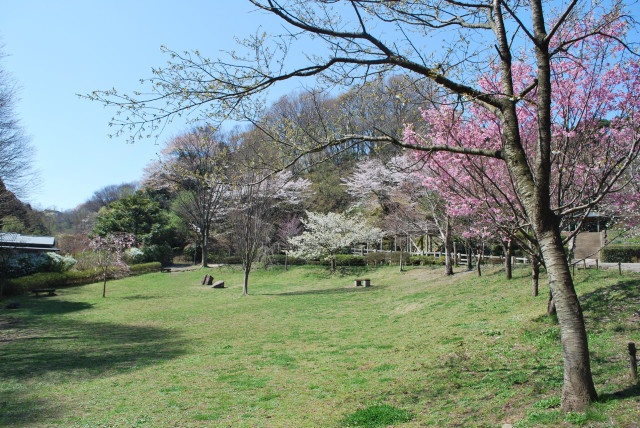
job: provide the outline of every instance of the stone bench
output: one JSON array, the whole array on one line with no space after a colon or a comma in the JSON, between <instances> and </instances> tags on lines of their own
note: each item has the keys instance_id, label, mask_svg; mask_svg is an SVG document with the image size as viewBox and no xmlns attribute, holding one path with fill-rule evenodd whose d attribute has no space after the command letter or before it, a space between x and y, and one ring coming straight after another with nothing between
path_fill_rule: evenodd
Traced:
<instances>
[{"instance_id":1,"label":"stone bench","mask_svg":"<svg viewBox=\"0 0 640 428\"><path fill-rule=\"evenodd\" d=\"M369 287L371 286L370 281L370 279L355 279L354 282L356 287L361 286L365 287Z\"/></svg>"},{"instance_id":2,"label":"stone bench","mask_svg":"<svg viewBox=\"0 0 640 428\"><path fill-rule=\"evenodd\" d=\"M160 272L163 273L169 273L171 272L171 268L169 268L161 267Z\"/></svg>"}]
</instances>

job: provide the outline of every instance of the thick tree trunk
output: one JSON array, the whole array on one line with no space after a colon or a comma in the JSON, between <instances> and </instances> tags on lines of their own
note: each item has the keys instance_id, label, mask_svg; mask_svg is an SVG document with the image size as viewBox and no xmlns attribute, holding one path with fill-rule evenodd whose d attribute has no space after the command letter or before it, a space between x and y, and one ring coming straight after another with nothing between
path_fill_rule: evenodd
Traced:
<instances>
[{"instance_id":1,"label":"thick tree trunk","mask_svg":"<svg viewBox=\"0 0 640 428\"><path fill-rule=\"evenodd\" d=\"M512 242L510 239L507 244L503 242L503 247L505 255L505 277L508 281L512 279Z\"/></svg>"},{"instance_id":2,"label":"thick tree trunk","mask_svg":"<svg viewBox=\"0 0 640 428\"><path fill-rule=\"evenodd\" d=\"M554 231L538 235L540 245L549 277L549 284L552 291L561 333L564 363L564 380L562 396L562 408L566 411L581 411L597 398L591 372L587 338L582 311L574 287L568 264L565 255L558 227Z\"/></svg>"},{"instance_id":3,"label":"thick tree trunk","mask_svg":"<svg viewBox=\"0 0 640 428\"><path fill-rule=\"evenodd\" d=\"M539 275L540 265L538 260L537 257L532 257L532 293L533 297L537 297L539 292Z\"/></svg>"},{"instance_id":4,"label":"thick tree trunk","mask_svg":"<svg viewBox=\"0 0 640 428\"><path fill-rule=\"evenodd\" d=\"M335 257L333 256L331 256L330 260L331 266L330 268L332 273L335 272L336 266Z\"/></svg>"}]
</instances>

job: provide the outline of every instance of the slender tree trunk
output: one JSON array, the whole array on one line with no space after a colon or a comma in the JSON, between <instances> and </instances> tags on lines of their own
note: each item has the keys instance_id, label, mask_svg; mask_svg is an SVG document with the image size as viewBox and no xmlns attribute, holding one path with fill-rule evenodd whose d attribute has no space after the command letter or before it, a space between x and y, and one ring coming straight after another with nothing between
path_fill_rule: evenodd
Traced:
<instances>
[{"instance_id":1,"label":"slender tree trunk","mask_svg":"<svg viewBox=\"0 0 640 428\"><path fill-rule=\"evenodd\" d=\"M447 217L445 228L444 238L445 256L445 275L454 275L451 255L451 223Z\"/></svg>"},{"instance_id":2,"label":"slender tree trunk","mask_svg":"<svg viewBox=\"0 0 640 428\"><path fill-rule=\"evenodd\" d=\"M399 267L399 271L402 272L403 272L403 248L401 244L400 248L400 252Z\"/></svg>"},{"instance_id":3,"label":"slender tree trunk","mask_svg":"<svg viewBox=\"0 0 640 428\"><path fill-rule=\"evenodd\" d=\"M532 259L532 293L533 297L537 297L539 292L539 275L540 265L537 257L533 256Z\"/></svg>"},{"instance_id":4,"label":"slender tree trunk","mask_svg":"<svg viewBox=\"0 0 640 428\"><path fill-rule=\"evenodd\" d=\"M244 269L244 273L243 290L242 295L248 295L248 281L251 268L251 265L247 262Z\"/></svg>"},{"instance_id":5,"label":"slender tree trunk","mask_svg":"<svg viewBox=\"0 0 640 428\"><path fill-rule=\"evenodd\" d=\"M477 275L480 277L482 274L481 269L482 255L479 248L477 256Z\"/></svg>"},{"instance_id":6,"label":"slender tree trunk","mask_svg":"<svg viewBox=\"0 0 640 428\"><path fill-rule=\"evenodd\" d=\"M203 268L209 267L208 266L207 258L208 256L208 231L203 231L201 235L202 248L201 251L202 256L201 263Z\"/></svg>"},{"instance_id":7,"label":"slender tree trunk","mask_svg":"<svg viewBox=\"0 0 640 428\"><path fill-rule=\"evenodd\" d=\"M105 298L106 296L106 289L107 277L107 273L106 269L103 269L103 292L102 297Z\"/></svg>"},{"instance_id":8,"label":"slender tree trunk","mask_svg":"<svg viewBox=\"0 0 640 428\"><path fill-rule=\"evenodd\" d=\"M331 255L333 256L330 256L330 260L331 268L330 266L331 273L335 272L336 266L335 256Z\"/></svg>"},{"instance_id":9,"label":"slender tree trunk","mask_svg":"<svg viewBox=\"0 0 640 428\"><path fill-rule=\"evenodd\" d=\"M467 262L467 269L468 271L472 271L473 270L472 257L472 251L470 241L468 238L466 242Z\"/></svg>"},{"instance_id":10,"label":"slender tree trunk","mask_svg":"<svg viewBox=\"0 0 640 428\"><path fill-rule=\"evenodd\" d=\"M288 269L288 251L286 251L285 254L285 271L289 270Z\"/></svg>"},{"instance_id":11,"label":"slender tree trunk","mask_svg":"<svg viewBox=\"0 0 640 428\"><path fill-rule=\"evenodd\" d=\"M512 242L510 239L506 245L503 241L503 247L505 255L505 276L507 280L511 280L512 278Z\"/></svg>"}]
</instances>

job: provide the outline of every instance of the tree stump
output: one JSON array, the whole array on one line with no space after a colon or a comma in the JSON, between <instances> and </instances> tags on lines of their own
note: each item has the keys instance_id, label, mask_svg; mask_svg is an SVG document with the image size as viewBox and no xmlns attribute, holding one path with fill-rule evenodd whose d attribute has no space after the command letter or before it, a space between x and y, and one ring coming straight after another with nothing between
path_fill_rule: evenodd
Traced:
<instances>
[{"instance_id":1,"label":"tree stump","mask_svg":"<svg viewBox=\"0 0 640 428\"><path fill-rule=\"evenodd\" d=\"M211 288L225 288L224 283L224 281L218 281L212 284Z\"/></svg>"},{"instance_id":2,"label":"tree stump","mask_svg":"<svg viewBox=\"0 0 640 428\"><path fill-rule=\"evenodd\" d=\"M201 282L201 285L212 285L213 281L214 278L210 275L206 274L203 278Z\"/></svg>"}]
</instances>

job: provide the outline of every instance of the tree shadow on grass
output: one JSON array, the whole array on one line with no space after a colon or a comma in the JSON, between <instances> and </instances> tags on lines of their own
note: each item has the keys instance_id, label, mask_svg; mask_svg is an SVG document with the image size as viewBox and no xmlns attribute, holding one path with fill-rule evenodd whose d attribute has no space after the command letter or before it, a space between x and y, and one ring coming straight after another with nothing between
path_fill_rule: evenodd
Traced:
<instances>
[{"instance_id":1,"label":"tree shadow on grass","mask_svg":"<svg viewBox=\"0 0 640 428\"><path fill-rule=\"evenodd\" d=\"M6 382L0 395L0 425L24 426L58 417L65 410L47 400L32 397L38 393L26 394L33 381L58 386L93 378L109 376L158 364L184 354L187 340L176 330L145 326L128 325L105 322L86 322L75 320L62 320L43 316L24 317L3 317L5 322L0 325L0 379ZM13 384L16 391L9 390Z\"/></svg>"},{"instance_id":2,"label":"tree shadow on grass","mask_svg":"<svg viewBox=\"0 0 640 428\"><path fill-rule=\"evenodd\" d=\"M67 301L43 298L31 298L24 301L20 310L31 315L60 315L92 308L94 305L84 302L79 302Z\"/></svg>"},{"instance_id":3,"label":"tree shadow on grass","mask_svg":"<svg viewBox=\"0 0 640 428\"><path fill-rule=\"evenodd\" d=\"M54 405L44 400L35 398L27 398L22 392L11 390L0 391L0 426L31 426L43 423L59 416L64 412L64 408L58 403Z\"/></svg>"},{"instance_id":4,"label":"tree shadow on grass","mask_svg":"<svg viewBox=\"0 0 640 428\"><path fill-rule=\"evenodd\" d=\"M602 287L595 290L580 297L581 306L585 314L594 319L600 321L610 319L612 315L624 315L626 308L637 309L640 302L640 280L625 280L606 287Z\"/></svg>"},{"instance_id":5,"label":"tree shadow on grass","mask_svg":"<svg viewBox=\"0 0 640 428\"><path fill-rule=\"evenodd\" d=\"M596 324L601 328L616 334L625 334L637 332L637 319L640 314L638 310L640 306L640 280L624 280L611 285L599 288L580 297L581 306L588 324ZM640 397L640 384L636 384L622 390L600 396L599 401L622 400L635 397ZM622 364L617 356L610 356L606 358L600 357L599 364ZM587 324L587 331L592 327Z\"/></svg>"},{"instance_id":6,"label":"tree shadow on grass","mask_svg":"<svg viewBox=\"0 0 640 428\"><path fill-rule=\"evenodd\" d=\"M636 384L628 387L623 390L612 393L601 394L598 398L598 401L605 402L611 400L622 400L634 398L640 396L640 383Z\"/></svg>"},{"instance_id":7,"label":"tree shadow on grass","mask_svg":"<svg viewBox=\"0 0 640 428\"><path fill-rule=\"evenodd\" d=\"M184 353L185 341L177 331L154 327L138 326L96 322L36 320L31 319L27 323L21 324L3 334L3 343L0 347L0 378L20 380L55 375L65 378L89 378L155 364L174 358Z\"/></svg>"}]
</instances>

